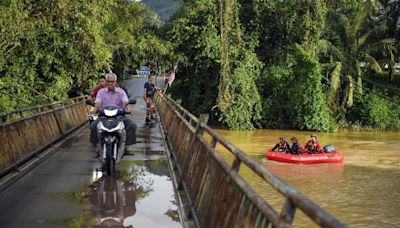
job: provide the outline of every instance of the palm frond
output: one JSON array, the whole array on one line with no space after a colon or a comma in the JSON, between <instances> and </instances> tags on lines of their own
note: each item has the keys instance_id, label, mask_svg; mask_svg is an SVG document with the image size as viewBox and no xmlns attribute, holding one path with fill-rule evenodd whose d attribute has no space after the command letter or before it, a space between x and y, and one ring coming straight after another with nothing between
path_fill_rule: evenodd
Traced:
<instances>
[{"instance_id":1,"label":"palm frond","mask_svg":"<svg viewBox=\"0 0 400 228\"><path fill-rule=\"evenodd\" d=\"M379 53L384 55L386 56L391 54L389 53L395 53L397 52L396 45L396 40L391 38L385 38L387 39L382 39L370 44L371 45L366 46L364 51L368 53Z\"/></svg>"},{"instance_id":2,"label":"palm frond","mask_svg":"<svg viewBox=\"0 0 400 228\"><path fill-rule=\"evenodd\" d=\"M328 46L328 49L331 54L332 52L333 57L337 60L341 62L343 62L346 58L345 59L345 54L338 48L332 44Z\"/></svg>"},{"instance_id":3,"label":"palm frond","mask_svg":"<svg viewBox=\"0 0 400 228\"><path fill-rule=\"evenodd\" d=\"M332 28L337 36L338 40L340 43L339 45L343 47L347 46L348 42L350 38L350 30L351 24L349 18L348 18L344 15L337 12L332 12L328 15L330 15L330 20L334 22L331 26L331 30Z\"/></svg>"},{"instance_id":4,"label":"palm frond","mask_svg":"<svg viewBox=\"0 0 400 228\"><path fill-rule=\"evenodd\" d=\"M371 67L375 72L380 73L382 72L382 69L380 65L376 59L372 56L368 54L366 54L365 57L366 62L368 62Z\"/></svg>"},{"instance_id":5,"label":"palm frond","mask_svg":"<svg viewBox=\"0 0 400 228\"><path fill-rule=\"evenodd\" d=\"M368 39L369 38L373 31L371 30L368 31L361 36L358 40L358 47L362 47Z\"/></svg>"},{"instance_id":6,"label":"palm frond","mask_svg":"<svg viewBox=\"0 0 400 228\"><path fill-rule=\"evenodd\" d=\"M388 26L385 24L381 24L379 25L372 28L371 27L371 31L373 31L373 33L378 34L383 34L388 31Z\"/></svg>"},{"instance_id":7,"label":"palm frond","mask_svg":"<svg viewBox=\"0 0 400 228\"><path fill-rule=\"evenodd\" d=\"M367 17L370 12L370 7L369 3L367 3L363 5L362 9L358 11L353 21L354 21L354 26L352 26L353 30L352 33L355 34L358 32L356 31L361 31L363 27L363 23L365 22L365 18Z\"/></svg>"},{"instance_id":8,"label":"palm frond","mask_svg":"<svg viewBox=\"0 0 400 228\"><path fill-rule=\"evenodd\" d=\"M332 93L336 93L339 87L340 83L340 77L342 68L342 64L341 62L337 62L335 67L331 74L331 83L330 90Z\"/></svg>"},{"instance_id":9,"label":"palm frond","mask_svg":"<svg viewBox=\"0 0 400 228\"><path fill-rule=\"evenodd\" d=\"M362 77L359 76L357 79L357 86L356 84L357 88L357 92L360 94L363 94L363 88L362 81Z\"/></svg>"},{"instance_id":10,"label":"palm frond","mask_svg":"<svg viewBox=\"0 0 400 228\"><path fill-rule=\"evenodd\" d=\"M366 46L370 45L371 43L375 43L377 39L378 40L382 38L379 38L380 34L385 34L385 33L387 30L387 26L385 25L380 25L378 26L377 26L372 29L370 29L362 35L360 37L358 40L358 50L366 50Z\"/></svg>"},{"instance_id":11,"label":"palm frond","mask_svg":"<svg viewBox=\"0 0 400 228\"><path fill-rule=\"evenodd\" d=\"M330 106L332 110L337 111L339 98L339 93L338 91L340 83L340 78L342 65L341 62L336 62L335 68L334 69L331 74L330 83L330 88L329 93L327 98L329 106Z\"/></svg>"},{"instance_id":12,"label":"palm frond","mask_svg":"<svg viewBox=\"0 0 400 228\"><path fill-rule=\"evenodd\" d=\"M351 75L347 75L348 85L347 102L346 101L347 107L351 107L353 104L353 92L354 88L353 81L353 77Z\"/></svg>"}]
</instances>

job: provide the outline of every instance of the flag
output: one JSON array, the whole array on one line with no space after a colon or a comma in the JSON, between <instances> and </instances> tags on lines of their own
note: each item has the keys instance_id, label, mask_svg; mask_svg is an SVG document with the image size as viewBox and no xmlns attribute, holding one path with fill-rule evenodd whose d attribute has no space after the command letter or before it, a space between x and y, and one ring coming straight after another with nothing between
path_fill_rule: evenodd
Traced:
<instances>
[{"instance_id":1,"label":"flag","mask_svg":"<svg viewBox=\"0 0 400 228\"><path fill-rule=\"evenodd\" d=\"M168 83L170 87L175 78L175 72L173 72L175 71L171 72L168 82Z\"/></svg>"},{"instance_id":2,"label":"flag","mask_svg":"<svg viewBox=\"0 0 400 228\"><path fill-rule=\"evenodd\" d=\"M179 61L179 59L174 66L169 78L168 83L170 87L175 78L175 74Z\"/></svg>"}]
</instances>

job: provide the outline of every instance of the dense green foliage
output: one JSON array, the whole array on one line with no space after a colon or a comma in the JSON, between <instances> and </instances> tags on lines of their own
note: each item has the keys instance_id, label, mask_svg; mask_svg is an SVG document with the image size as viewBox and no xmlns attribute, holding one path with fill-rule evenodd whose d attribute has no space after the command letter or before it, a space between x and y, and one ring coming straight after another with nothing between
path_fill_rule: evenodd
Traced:
<instances>
[{"instance_id":1,"label":"dense green foliage","mask_svg":"<svg viewBox=\"0 0 400 228\"><path fill-rule=\"evenodd\" d=\"M400 17L400 3L396 1L366 1L348 0L334 1L320 0L304 1L300 0L288 1L271 0L263 1L232 0L216 1L196 1L186 0L164 29L164 36L174 44L174 49L183 61L172 92L174 96L183 98L183 105L197 114L204 112L212 112L212 118L220 120L232 129L249 129L253 127L285 128L324 131L334 131L341 127L350 127L354 124L363 128L399 129L399 102L396 90L385 92L381 89L397 86L398 76L394 68L396 62L400 62L398 55L400 48L400 29L397 23ZM388 70L385 74L384 66L388 66Z\"/></svg>"},{"instance_id":2,"label":"dense green foliage","mask_svg":"<svg viewBox=\"0 0 400 228\"><path fill-rule=\"evenodd\" d=\"M342 128L400 129L399 72L394 68L400 61L400 2L384 0L373 1L345 0L332 1L324 0L294 0L290 1L270 0L221 0L143 1L146 5L139 1L111 0L84 1L50 0L37 1L5 0L0 3L0 112L48 101L62 99L85 92L94 85L101 69L112 68L122 79L142 65L146 65L158 72L169 71L176 60L180 60L177 75L173 85L168 90L174 97L183 99L182 105L195 114L211 113L211 120L220 122L232 129L248 129L259 127L331 131ZM160 20L164 9L173 14L170 21L163 24ZM158 16L148 5L159 12Z\"/></svg>"},{"instance_id":3,"label":"dense green foliage","mask_svg":"<svg viewBox=\"0 0 400 228\"><path fill-rule=\"evenodd\" d=\"M177 56L182 62L179 66L178 76L171 89L177 97L185 98L183 102L188 109L196 114L201 113L207 113L213 109L218 93L218 74L220 67L218 63L220 50L220 45L217 27L218 22L216 5L211 1L201 1L191 4L186 4L180 9L179 13L183 15L187 15L187 17L179 17L175 19L173 24L168 24L165 29L167 38L174 44ZM194 10L197 13L189 13Z\"/></svg>"},{"instance_id":4,"label":"dense green foliage","mask_svg":"<svg viewBox=\"0 0 400 228\"><path fill-rule=\"evenodd\" d=\"M168 43L159 39L155 34L159 23L154 13L144 4L128 1L117 0L109 1L82 1L50 0L36 1L9 0L0 2L0 22L1 26L0 43L0 112L55 100L63 99L86 92L95 85L100 69L111 68L123 77L127 71L149 63L158 63L157 67L162 67L170 52ZM156 62L154 58L154 52L158 52Z\"/></svg>"},{"instance_id":5,"label":"dense green foliage","mask_svg":"<svg viewBox=\"0 0 400 228\"><path fill-rule=\"evenodd\" d=\"M179 77L173 91L177 96L185 97L183 104L195 114L212 112L224 123L233 129L248 129L253 127L253 122L260 120L261 101L255 81L261 69L261 64L257 57L252 50L255 46L248 43L242 33L237 11L235 11L236 1L227 1L219 8L215 1L206 0L185 3L172 23L166 25L166 38L175 44L175 50L182 55L183 64L180 68ZM225 9L225 13L221 12L221 7ZM181 88L190 88L187 91Z\"/></svg>"}]
</instances>

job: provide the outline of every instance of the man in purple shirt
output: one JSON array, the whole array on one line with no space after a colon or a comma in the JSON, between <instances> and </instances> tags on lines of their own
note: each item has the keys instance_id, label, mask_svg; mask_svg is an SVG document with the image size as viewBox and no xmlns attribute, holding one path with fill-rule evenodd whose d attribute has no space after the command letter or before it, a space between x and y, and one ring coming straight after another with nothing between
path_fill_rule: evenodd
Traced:
<instances>
[{"instance_id":1,"label":"man in purple shirt","mask_svg":"<svg viewBox=\"0 0 400 228\"><path fill-rule=\"evenodd\" d=\"M126 92L122 89L118 87L115 86L115 81L111 80L107 80L107 88L100 89L96 97L96 102L95 100L96 107L97 109L102 108L108 106L116 106L119 108L124 108L128 103L128 98Z\"/></svg>"},{"instance_id":2,"label":"man in purple shirt","mask_svg":"<svg viewBox=\"0 0 400 228\"><path fill-rule=\"evenodd\" d=\"M128 112L132 112L131 108L127 105L129 101L126 92L122 89L116 86L117 79L117 75L113 73L109 73L106 77L106 81L107 87L99 90L96 97L95 105L95 110L108 106L116 106L120 108L126 108ZM131 145L136 143L136 129L137 127L133 120L127 117L128 116L123 116L122 119L124 123L125 127L126 135L126 142L125 153L127 150L127 146ZM90 142L96 146L97 150L99 150L98 141L99 141L97 133L97 125L99 121L98 119L92 123L91 127Z\"/></svg>"}]
</instances>

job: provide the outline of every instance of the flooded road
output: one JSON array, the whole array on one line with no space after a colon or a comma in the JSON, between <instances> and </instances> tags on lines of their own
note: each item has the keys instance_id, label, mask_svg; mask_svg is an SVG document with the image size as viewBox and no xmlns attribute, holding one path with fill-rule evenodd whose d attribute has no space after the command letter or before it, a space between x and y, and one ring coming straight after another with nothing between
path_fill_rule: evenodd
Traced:
<instances>
[{"instance_id":1,"label":"flooded road","mask_svg":"<svg viewBox=\"0 0 400 228\"><path fill-rule=\"evenodd\" d=\"M91 211L88 215L92 220L92 225L96 224L100 227L180 227L178 210L176 202L171 194L173 190L169 175L168 165L166 160L143 161L133 161L125 160L121 162L116 176L102 176L102 172L97 172L95 176L96 180L89 188L88 195Z\"/></svg>"},{"instance_id":2,"label":"flooded road","mask_svg":"<svg viewBox=\"0 0 400 228\"><path fill-rule=\"evenodd\" d=\"M376 132L378 133L361 132L319 133L318 138L322 145L334 144L337 150L343 152L345 156L344 164L322 164L302 165L281 163L267 160L264 155L266 151L271 148L277 143L281 135L289 139L293 136L297 137L303 146L310 137L311 132L270 130L238 131L217 130L221 135L272 171L290 184L295 187L323 208L350 227L400 227L400 217L398 213L400 209L400 133ZM268 186L261 183L261 179L252 174L248 170L242 169L241 173L251 185L279 211L282 209L284 202L281 195L276 193ZM316 226L297 210L294 222L294 227L308 227ZM230 156L226 155L228 161Z\"/></svg>"}]
</instances>

